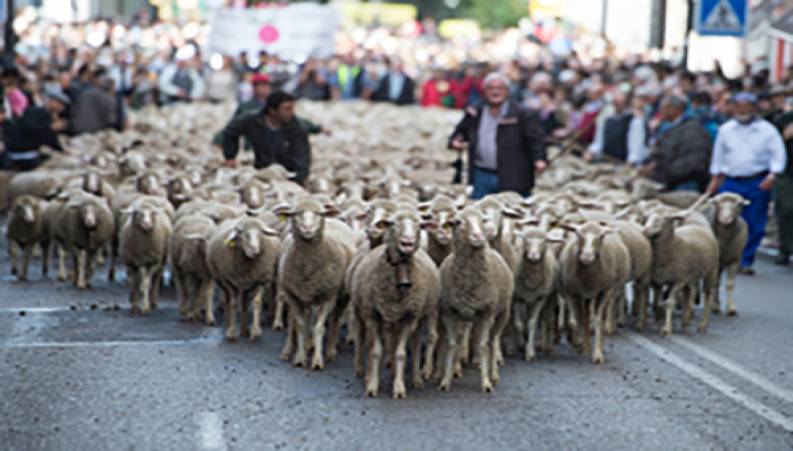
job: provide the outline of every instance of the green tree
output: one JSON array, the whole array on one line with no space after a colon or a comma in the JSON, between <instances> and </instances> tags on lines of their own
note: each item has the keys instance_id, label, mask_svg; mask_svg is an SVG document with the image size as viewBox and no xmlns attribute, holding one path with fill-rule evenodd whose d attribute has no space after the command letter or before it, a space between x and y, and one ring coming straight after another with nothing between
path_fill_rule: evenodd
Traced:
<instances>
[{"instance_id":1,"label":"green tree","mask_svg":"<svg viewBox=\"0 0 793 451\"><path fill-rule=\"evenodd\" d=\"M463 10L465 16L477 21L483 28L494 29L499 29L516 25L521 18L527 16L528 10L528 0L472 0Z\"/></svg>"}]
</instances>

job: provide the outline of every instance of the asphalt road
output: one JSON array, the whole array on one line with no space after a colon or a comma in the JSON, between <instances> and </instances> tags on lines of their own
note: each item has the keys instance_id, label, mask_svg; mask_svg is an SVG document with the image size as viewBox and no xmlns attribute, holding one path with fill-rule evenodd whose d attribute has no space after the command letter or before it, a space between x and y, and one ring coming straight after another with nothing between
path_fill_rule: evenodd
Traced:
<instances>
[{"instance_id":1,"label":"asphalt road","mask_svg":"<svg viewBox=\"0 0 793 451\"><path fill-rule=\"evenodd\" d=\"M221 330L179 322L172 290L166 290L162 308L147 318L129 318L125 285L107 283L97 276L92 291L82 292L50 280L41 280L37 264L31 269L31 282L17 283L11 276L3 242L0 251L0 450L178 449L183 450L284 449L624 449L628 450L723 449L793 450L793 269L780 269L761 259L756 277L737 280L738 317L715 316L706 335L691 333L664 339L658 336L659 324L640 335L625 331L606 340L606 364L597 367L564 345L533 363L512 359L502 371L502 381L493 395L480 394L477 373L472 369L445 394L433 387L408 391L408 400L391 401L386 383L379 399L363 399L363 383L352 376L350 349L344 349L339 360L320 373L295 368L277 359L284 336L267 330L259 343L223 343Z\"/></svg>"}]
</instances>

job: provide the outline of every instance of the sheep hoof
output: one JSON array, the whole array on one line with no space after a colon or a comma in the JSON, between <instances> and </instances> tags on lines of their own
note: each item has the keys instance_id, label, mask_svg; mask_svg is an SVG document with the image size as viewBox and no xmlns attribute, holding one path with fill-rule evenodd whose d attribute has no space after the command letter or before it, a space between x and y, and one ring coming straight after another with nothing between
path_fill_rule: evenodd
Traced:
<instances>
[{"instance_id":1,"label":"sheep hoof","mask_svg":"<svg viewBox=\"0 0 793 451\"><path fill-rule=\"evenodd\" d=\"M363 378L364 374L364 372L362 368L359 368L355 369L355 377L358 378Z\"/></svg>"},{"instance_id":2,"label":"sheep hoof","mask_svg":"<svg viewBox=\"0 0 793 451\"><path fill-rule=\"evenodd\" d=\"M307 361L306 357L300 357L296 356L293 361L293 365L297 367L307 367Z\"/></svg>"},{"instance_id":3,"label":"sheep hoof","mask_svg":"<svg viewBox=\"0 0 793 451\"><path fill-rule=\"evenodd\" d=\"M526 353L525 356L525 361L527 362L531 362L535 359L535 355L532 353Z\"/></svg>"},{"instance_id":4,"label":"sheep hoof","mask_svg":"<svg viewBox=\"0 0 793 451\"><path fill-rule=\"evenodd\" d=\"M593 357L593 363L597 365L605 363L604 362L604 357L602 353L596 353Z\"/></svg>"},{"instance_id":5,"label":"sheep hoof","mask_svg":"<svg viewBox=\"0 0 793 451\"><path fill-rule=\"evenodd\" d=\"M414 378L412 382L412 385L414 389L420 390L424 388L424 382L422 378L418 377L419 378Z\"/></svg>"},{"instance_id":6,"label":"sheep hoof","mask_svg":"<svg viewBox=\"0 0 793 451\"><path fill-rule=\"evenodd\" d=\"M257 339L261 337L262 333L261 329L259 327L255 327L251 329L249 338L252 342L257 340Z\"/></svg>"},{"instance_id":7,"label":"sheep hoof","mask_svg":"<svg viewBox=\"0 0 793 451\"><path fill-rule=\"evenodd\" d=\"M16 276L18 272L16 268L12 267L11 270L11 275L12 275Z\"/></svg>"},{"instance_id":8,"label":"sheep hoof","mask_svg":"<svg viewBox=\"0 0 793 451\"><path fill-rule=\"evenodd\" d=\"M729 310L727 315L730 317L733 317L738 315L737 311L738 310L733 309Z\"/></svg>"},{"instance_id":9,"label":"sheep hoof","mask_svg":"<svg viewBox=\"0 0 793 451\"><path fill-rule=\"evenodd\" d=\"M400 388L395 386L393 390L393 399L405 399L406 397L406 390L404 386L403 384Z\"/></svg>"},{"instance_id":10,"label":"sheep hoof","mask_svg":"<svg viewBox=\"0 0 793 451\"><path fill-rule=\"evenodd\" d=\"M645 325L637 323L634 328L636 332L642 332Z\"/></svg>"},{"instance_id":11,"label":"sheep hoof","mask_svg":"<svg viewBox=\"0 0 793 451\"><path fill-rule=\"evenodd\" d=\"M275 320L272 325L272 329L275 331L281 331L285 328L284 327L283 321L279 320Z\"/></svg>"},{"instance_id":12,"label":"sheep hoof","mask_svg":"<svg viewBox=\"0 0 793 451\"><path fill-rule=\"evenodd\" d=\"M481 388L483 393L491 393L495 390L492 384L489 380L487 380L482 383L482 387Z\"/></svg>"},{"instance_id":13,"label":"sheep hoof","mask_svg":"<svg viewBox=\"0 0 793 451\"><path fill-rule=\"evenodd\" d=\"M328 362L333 362L336 360L337 356L337 352L332 350L328 350L327 352L326 359Z\"/></svg>"},{"instance_id":14,"label":"sheep hoof","mask_svg":"<svg viewBox=\"0 0 793 451\"><path fill-rule=\"evenodd\" d=\"M378 393L378 389L377 388L367 387L365 391L365 397L372 398L373 398L377 397Z\"/></svg>"},{"instance_id":15,"label":"sheep hoof","mask_svg":"<svg viewBox=\"0 0 793 451\"><path fill-rule=\"evenodd\" d=\"M288 362L290 359L291 354L287 352L282 352L279 357L282 361L284 361Z\"/></svg>"},{"instance_id":16,"label":"sheep hoof","mask_svg":"<svg viewBox=\"0 0 793 451\"><path fill-rule=\"evenodd\" d=\"M316 370L319 371L324 370L324 363L321 357L314 357L312 361L312 370Z\"/></svg>"},{"instance_id":17,"label":"sheep hoof","mask_svg":"<svg viewBox=\"0 0 793 451\"><path fill-rule=\"evenodd\" d=\"M668 336L672 334L672 332L671 328L666 328L666 327L662 329L660 333L661 336Z\"/></svg>"},{"instance_id":18,"label":"sheep hoof","mask_svg":"<svg viewBox=\"0 0 793 451\"><path fill-rule=\"evenodd\" d=\"M421 376L423 380L429 380L433 379L433 374L434 372L432 368L427 368L429 369L425 369L422 373Z\"/></svg>"},{"instance_id":19,"label":"sheep hoof","mask_svg":"<svg viewBox=\"0 0 793 451\"><path fill-rule=\"evenodd\" d=\"M251 336L251 333L249 329L245 328L243 330L242 328L240 335L247 338Z\"/></svg>"},{"instance_id":20,"label":"sheep hoof","mask_svg":"<svg viewBox=\"0 0 793 451\"><path fill-rule=\"evenodd\" d=\"M445 392L450 390L450 382L441 382L439 385L439 390Z\"/></svg>"},{"instance_id":21,"label":"sheep hoof","mask_svg":"<svg viewBox=\"0 0 793 451\"><path fill-rule=\"evenodd\" d=\"M215 326L216 324L216 322L214 318L213 317L211 318L207 317L205 323L208 326Z\"/></svg>"},{"instance_id":22,"label":"sheep hoof","mask_svg":"<svg viewBox=\"0 0 793 451\"><path fill-rule=\"evenodd\" d=\"M140 310L139 307L135 306L133 306L130 310L130 316L132 317L136 316L140 314Z\"/></svg>"},{"instance_id":23,"label":"sheep hoof","mask_svg":"<svg viewBox=\"0 0 793 451\"><path fill-rule=\"evenodd\" d=\"M492 373L491 379L494 386L498 385L500 382L500 375L496 373L494 373L493 375Z\"/></svg>"},{"instance_id":24,"label":"sheep hoof","mask_svg":"<svg viewBox=\"0 0 793 451\"><path fill-rule=\"evenodd\" d=\"M698 328L698 332L701 333L705 333L707 329L707 326L705 325L700 325Z\"/></svg>"},{"instance_id":25,"label":"sheep hoof","mask_svg":"<svg viewBox=\"0 0 793 451\"><path fill-rule=\"evenodd\" d=\"M239 333L234 329L228 329L225 335L228 342L234 343L238 340L239 336Z\"/></svg>"}]
</instances>

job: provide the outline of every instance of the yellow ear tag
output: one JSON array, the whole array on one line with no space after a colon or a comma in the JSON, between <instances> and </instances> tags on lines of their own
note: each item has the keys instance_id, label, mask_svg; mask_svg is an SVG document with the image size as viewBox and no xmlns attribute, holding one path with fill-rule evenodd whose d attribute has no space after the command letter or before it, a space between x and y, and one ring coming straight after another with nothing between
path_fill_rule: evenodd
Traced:
<instances>
[{"instance_id":1,"label":"yellow ear tag","mask_svg":"<svg viewBox=\"0 0 793 451\"><path fill-rule=\"evenodd\" d=\"M288 218L289 217L285 214L281 214L277 216L280 222L285 222Z\"/></svg>"},{"instance_id":2,"label":"yellow ear tag","mask_svg":"<svg viewBox=\"0 0 793 451\"><path fill-rule=\"evenodd\" d=\"M226 240L225 245L229 248L234 248L235 246L235 241L233 240Z\"/></svg>"}]
</instances>

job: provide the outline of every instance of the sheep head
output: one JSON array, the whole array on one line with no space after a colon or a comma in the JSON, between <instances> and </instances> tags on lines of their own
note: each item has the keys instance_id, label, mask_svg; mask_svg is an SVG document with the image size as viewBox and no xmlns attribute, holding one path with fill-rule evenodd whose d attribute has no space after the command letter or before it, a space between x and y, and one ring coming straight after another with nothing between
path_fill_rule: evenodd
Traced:
<instances>
[{"instance_id":1,"label":"sheep head","mask_svg":"<svg viewBox=\"0 0 793 451\"><path fill-rule=\"evenodd\" d=\"M23 222L29 224L33 224L40 213L41 207L41 201L37 198L30 195L24 195L17 198L14 203L14 210L17 215L22 218Z\"/></svg>"},{"instance_id":2,"label":"sheep head","mask_svg":"<svg viewBox=\"0 0 793 451\"><path fill-rule=\"evenodd\" d=\"M324 230L324 222L326 217L332 217L337 215L341 212L333 205L324 205L315 199L308 197L296 202L294 207L286 204L276 207L273 212L275 215L291 218L292 224L292 234L297 238L307 241L313 241L322 238Z\"/></svg>"},{"instance_id":3,"label":"sheep head","mask_svg":"<svg viewBox=\"0 0 793 451\"><path fill-rule=\"evenodd\" d=\"M751 202L743 198L741 195L733 193L721 193L713 198L711 201L715 206L716 210L716 219L719 224L726 226L733 224L740 215L744 206L748 206Z\"/></svg>"},{"instance_id":4,"label":"sheep head","mask_svg":"<svg viewBox=\"0 0 793 451\"><path fill-rule=\"evenodd\" d=\"M616 229L609 227L603 223L598 223L591 221L587 221L581 224L573 225L566 224L561 226L566 230L574 232L578 243L578 250L577 255L579 263L586 266L594 263L599 257L603 245L604 239L608 234L616 232Z\"/></svg>"},{"instance_id":5,"label":"sheep head","mask_svg":"<svg viewBox=\"0 0 793 451\"><path fill-rule=\"evenodd\" d=\"M487 247L488 243L484 228L485 217L480 210L470 207L459 213L453 221L455 225L453 234L455 246L455 251L465 245L475 249L479 249Z\"/></svg>"},{"instance_id":6,"label":"sheep head","mask_svg":"<svg viewBox=\"0 0 793 451\"><path fill-rule=\"evenodd\" d=\"M254 218L245 218L237 223L226 238L226 245L231 248L239 249L244 257L248 259L254 259L261 255L264 248L262 242L263 235L273 237L279 236L279 232L267 226L262 222Z\"/></svg>"}]
</instances>

